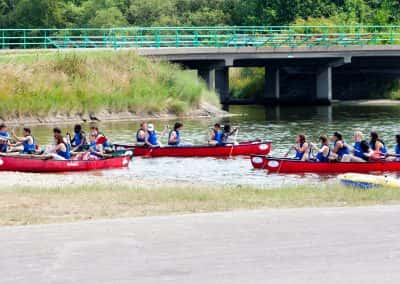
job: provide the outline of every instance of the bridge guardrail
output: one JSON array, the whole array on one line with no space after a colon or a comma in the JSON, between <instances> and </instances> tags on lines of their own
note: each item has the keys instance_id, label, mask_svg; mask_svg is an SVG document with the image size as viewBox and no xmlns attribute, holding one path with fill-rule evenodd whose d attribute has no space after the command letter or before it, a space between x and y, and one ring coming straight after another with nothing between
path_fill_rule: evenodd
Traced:
<instances>
[{"instance_id":1,"label":"bridge guardrail","mask_svg":"<svg viewBox=\"0 0 400 284\"><path fill-rule=\"evenodd\" d=\"M264 47L276 48L281 47L316 47L380 45L400 45L400 26L370 26L359 25L355 26L279 26L261 27L257 26L233 27L136 27L100 29L0 29L0 49L67 48L129 48L196 47L253 47L257 48Z\"/></svg>"}]
</instances>

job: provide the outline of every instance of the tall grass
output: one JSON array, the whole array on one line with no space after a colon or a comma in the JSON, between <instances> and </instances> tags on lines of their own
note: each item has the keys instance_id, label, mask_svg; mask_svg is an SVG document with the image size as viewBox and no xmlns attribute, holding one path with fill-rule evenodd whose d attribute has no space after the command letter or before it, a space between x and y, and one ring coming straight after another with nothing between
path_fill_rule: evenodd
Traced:
<instances>
[{"instance_id":1,"label":"tall grass","mask_svg":"<svg viewBox=\"0 0 400 284\"><path fill-rule=\"evenodd\" d=\"M37 56L35 60L31 55L24 59L0 61L0 118L5 119L32 116L46 117L59 114L68 115L78 115L91 114L102 111L113 112L155 113L161 112L181 114L199 106L202 101L206 100L216 104L218 100L216 95L207 90L205 84L199 80L195 74L181 70L178 66L141 57L132 52L104 53L100 55L94 53L83 53L53 54L49 57Z\"/></svg>"},{"instance_id":2,"label":"tall grass","mask_svg":"<svg viewBox=\"0 0 400 284\"><path fill-rule=\"evenodd\" d=\"M230 86L233 97L241 99L252 98L262 98L265 86L265 73L264 68L234 68L230 74Z\"/></svg>"}]
</instances>

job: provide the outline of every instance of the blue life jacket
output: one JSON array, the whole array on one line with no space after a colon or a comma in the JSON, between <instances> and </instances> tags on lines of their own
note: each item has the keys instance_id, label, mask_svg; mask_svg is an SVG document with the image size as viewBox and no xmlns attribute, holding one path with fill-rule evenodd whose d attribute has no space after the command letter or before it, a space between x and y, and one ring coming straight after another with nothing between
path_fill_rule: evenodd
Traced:
<instances>
[{"instance_id":1,"label":"blue life jacket","mask_svg":"<svg viewBox=\"0 0 400 284\"><path fill-rule=\"evenodd\" d=\"M382 147L380 151L382 154L386 154L387 152L387 147L386 149L384 142L382 141L378 141L382 143L383 147L383 149ZM370 146L373 151L376 151L376 148L374 143L370 142L369 144Z\"/></svg>"},{"instance_id":2,"label":"blue life jacket","mask_svg":"<svg viewBox=\"0 0 400 284\"><path fill-rule=\"evenodd\" d=\"M24 141L23 144L23 154L30 154L34 152L35 152L36 149L35 144L35 140L33 136L29 136L32 138L33 142L32 144L28 144L28 141Z\"/></svg>"},{"instance_id":3,"label":"blue life jacket","mask_svg":"<svg viewBox=\"0 0 400 284\"><path fill-rule=\"evenodd\" d=\"M100 152L99 151L96 146L97 145L95 141L94 142L90 142L89 147L91 149L96 152Z\"/></svg>"},{"instance_id":4,"label":"blue life jacket","mask_svg":"<svg viewBox=\"0 0 400 284\"><path fill-rule=\"evenodd\" d=\"M70 146L69 144L65 144L66 148L66 151L65 152L60 150L59 150L55 153L58 153L56 154L68 160L69 158L70 160Z\"/></svg>"},{"instance_id":5,"label":"blue life jacket","mask_svg":"<svg viewBox=\"0 0 400 284\"><path fill-rule=\"evenodd\" d=\"M85 140L84 133L82 132L77 132L79 133L75 133L73 140L75 146L81 145L81 143L85 144Z\"/></svg>"},{"instance_id":6,"label":"blue life jacket","mask_svg":"<svg viewBox=\"0 0 400 284\"><path fill-rule=\"evenodd\" d=\"M214 131L214 140L218 142L216 143L220 145L224 142L222 140L223 136L223 132L219 131L212 130Z\"/></svg>"},{"instance_id":7,"label":"blue life jacket","mask_svg":"<svg viewBox=\"0 0 400 284\"><path fill-rule=\"evenodd\" d=\"M157 135L156 131L148 131L148 136L149 134L148 141L151 145L157 145Z\"/></svg>"},{"instance_id":8,"label":"blue life jacket","mask_svg":"<svg viewBox=\"0 0 400 284\"><path fill-rule=\"evenodd\" d=\"M365 159L365 157L363 151L361 147L361 142L355 142L354 147L353 145L354 151L354 156L358 157L359 158Z\"/></svg>"},{"instance_id":9,"label":"blue life jacket","mask_svg":"<svg viewBox=\"0 0 400 284\"><path fill-rule=\"evenodd\" d=\"M7 142L8 141L3 141L5 142L0 142L0 152L7 152L8 147ZM0 132L0 136L5 138L9 138L10 136L8 132Z\"/></svg>"},{"instance_id":10,"label":"blue life jacket","mask_svg":"<svg viewBox=\"0 0 400 284\"><path fill-rule=\"evenodd\" d=\"M305 153L303 152L301 152L296 149L296 153L294 158L297 159L301 160L303 157ZM304 143L299 145L301 146L299 147L303 147Z\"/></svg>"},{"instance_id":11,"label":"blue life jacket","mask_svg":"<svg viewBox=\"0 0 400 284\"><path fill-rule=\"evenodd\" d=\"M318 152L318 154L316 156L316 160L319 162L329 162L329 158L331 150L330 151L330 147L328 153L325 157L322 152ZM324 147L322 146L319 148L321 149Z\"/></svg>"},{"instance_id":12,"label":"blue life jacket","mask_svg":"<svg viewBox=\"0 0 400 284\"><path fill-rule=\"evenodd\" d=\"M341 158L346 154L350 154L350 153L349 149L345 146L344 146L338 150L337 155ZM335 148L337 142L335 142L334 145ZM342 142L344 143L343 140Z\"/></svg>"},{"instance_id":13,"label":"blue life jacket","mask_svg":"<svg viewBox=\"0 0 400 284\"><path fill-rule=\"evenodd\" d=\"M228 132L223 132L221 140L222 143L220 144L224 144L228 143L229 138L230 134L230 132L226 131Z\"/></svg>"},{"instance_id":14,"label":"blue life jacket","mask_svg":"<svg viewBox=\"0 0 400 284\"><path fill-rule=\"evenodd\" d=\"M395 153L396 155L400 155L400 144L397 144L395 147Z\"/></svg>"},{"instance_id":15,"label":"blue life jacket","mask_svg":"<svg viewBox=\"0 0 400 284\"><path fill-rule=\"evenodd\" d=\"M140 138L139 136L139 132L144 130L140 129L139 129L136 134L136 142L141 143L145 143L145 138Z\"/></svg>"},{"instance_id":16,"label":"blue life jacket","mask_svg":"<svg viewBox=\"0 0 400 284\"><path fill-rule=\"evenodd\" d=\"M180 132L178 130L174 130L172 131L170 131L169 134L168 141L168 145L175 146L180 144ZM173 131L177 132L176 133L176 142L170 142L171 135Z\"/></svg>"}]
</instances>

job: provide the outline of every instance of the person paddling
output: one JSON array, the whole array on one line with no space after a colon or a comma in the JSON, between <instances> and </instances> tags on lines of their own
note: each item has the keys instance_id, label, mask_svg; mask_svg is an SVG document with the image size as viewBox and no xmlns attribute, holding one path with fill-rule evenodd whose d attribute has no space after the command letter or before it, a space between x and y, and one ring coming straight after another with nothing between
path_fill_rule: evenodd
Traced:
<instances>
[{"instance_id":1,"label":"person paddling","mask_svg":"<svg viewBox=\"0 0 400 284\"><path fill-rule=\"evenodd\" d=\"M372 150L376 152L376 154L380 154L383 155L387 154L387 150L385 146L385 144L379 137L377 133L378 132L372 132L370 133L370 137L371 139L369 144Z\"/></svg>"},{"instance_id":2,"label":"person paddling","mask_svg":"<svg viewBox=\"0 0 400 284\"><path fill-rule=\"evenodd\" d=\"M174 126L173 130L170 131L168 138L168 145L173 146L190 146L193 144L188 143L184 143L182 142L181 131L183 128L183 124L179 122L176 122Z\"/></svg>"},{"instance_id":3,"label":"person paddling","mask_svg":"<svg viewBox=\"0 0 400 284\"><path fill-rule=\"evenodd\" d=\"M8 152L10 144L10 134L8 133L8 129L6 125L3 123L1 124L0 125L0 152L4 152L2 153Z\"/></svg>"},{"instance_id":4,"label":"person paddling","mask_svg":"<svg viewBox=\"0 0 400 284\"><path fill-rule=\"evenodd\" d=\"M396 142L395 151L395 159L396 161L400 161L400 136L398 133L395 137Z\"/></svg>"},{"instance_id":5,"label":"person paddling","mask_svg":"<svg viewBox=\"0 0 400 284\"><path fill-rule=\"evenodd\" d=\"M22 145L23 146L23 150L22 153L25 154L32 154L36 152L36 146L34 137L31 134L31 129L29 128L23 128L23 137L17 137L13 130L11 133L13 139L17 141L18 142L12 146L18 146Z\"/></svg>"},{"instance_id":6,"label":"person paddling","mask_svg":"<svg viewBox=\"0 0 400 284\"><path fill-rule=\"evenodd\" d=\"M400 134L397 134L395 137L395 143L396 141L395 150L395 154L387 154L388 157L387 158L388 161L400 161Z\"/></svg>"},{"instance_id":7,"label":"person paddling","mask_svg":"<svg viewBox=\"0 0 400 284\"><path fill-rule=\"evenodd\" d=\"M142 122L140 125L140 127L136 133L136 143L139 145L145 145L146 141L146 140L148 137L148 126L146 122Z\"/></svg>"},{"instance_id":8,"label":"person paddling","mask_svg":"<svg viewBox=\"0 0 400 284\"><path fill-rule=\"evenodd\" d=\"M306 143L306 138L304 134L299 134L296 138L296 144L290 149L294 149L296 152L294 159L305 161L309 159L310 146L309 145L307 141ZM289 151L285 156L286 157L289 155Z\"/></svg>"},{"instance_id":9,"label":"person paddling","mask_svg":"<svg viewBox=\"0 0 400 284\"><path fill-rule=\"evenodd\" d=\"M232 143L229 138L236 133L238 133L239 129L239 127L236 127L232 132L231 130L231 126L228 124L224 125L224 126L222 138L222 143L223 145L227 144ZM234 141L232 142L237 142L235 141Z\"/></svg>"},{"instance_id":10,"label":"person paddling","mask_svg":"<svg viewBox=\"0 0 400 284\"><path fill-rule=\"evenodd\" d=\"M96 143L98 144L102 144L104 151L111 151L111 144L108 138L104 134L99 131L98 127L94 126L92 126L90 130L91 134L97 135L96 136Z\"/></svg>"},{"instance_id":11,"label":"person paddling","mask_svg":"<svg viewBox=\"0 0 400 284\"><path fill-rule=\"evenodd\" d=\"M369 144L363 139L364 136L362 132L358 131L357 130L354 134L354 142L352 154L344 154L341 160L343 162L364 162L370 159L366 156L365 144ZM362 148L362 144L364 144L364 148ZM370 150L367 150L367 155L369 151Z\"/></svg>"},{"instance_id":12,"label":"person paddling","mask_svg":"<svg viewBox=\"0 0 400 284\"><path fill-rule=\"evenodd\" d=\"M60 133L56 132L54 135L54 139L55 145L51 148L49 149L49 153L53 159L58 160L69 160L70 158L70 147L69 143L65 141L65 139Z\"/></svg>"},{"instance_id":13,"label":"person paddling","mask_svg":"<svg viewBox=\"0 0 400 284\"><path fill-rule=\"evenodd\" d=\"M82 127L80 124L76 124L74 127L74 136L71 141L71 146L73 147L72 151L76 152L80 152L84 150L84 148L87 144L86 134L85 133L82 129Z\"/></svg>"},{"instance_id":14,"label":"person paddling","mask_svg":"<svg viewBox=\"0 0 400 284\"><path fill-rule=\"evenodd\" d=\"M325 135L321 135L319 138L321 144L319 148L317 148L318 152L315 158L316 161L319 162L329 162L330 160L331 148L330 150L329 140L327 136Z\"/></svg>"},{"instance_id":15,"label":"person paddling","mask_svg":"<svg viewBox=\"0 0 400 284\"><path fill-rule=\"evenodd\" d=\"M103 145L102 143L98 143L98 135L97 131L93 130L91 130L89 136L89 146L88 150L85 154L80 156L80 159L85 160L98 160L105 156Z\"/></svg>"},{"instance_id":16,"label":"person paddling","mask_svg":"<svg viewBox=\"0 0 400 284\"><path fill-rule=\"evenodd\" d=\"M349 149L345 143L343 139L342 134L339 132L334 132L334 133L331 139L334 144L332 152L336 154L337 156L337 160L340 161L341 161L344 155L349 155L350 153Z\"/></svg>"},{"instance_id":17,"label":"person paddling","mask_svg":"<svg viewBox=\"0 0 400 284\"><path fill-rule=\"evenodd\" d=\"M158 140L158 134L153 124L151 123L150 122L147 126L147 130L148 134L146 137L145 142L145 144L151 147L157 146L161 146L161 144ZM167 127L165 127L163 131L160 135L160 136L164 136L167 129Z\"/></svg>"},{"instance_id":18,"label":"person paddling","mask_svg":"<svg viewBox=\"0 0 400 284\"><path fill-rule=\"evenodd\" d=\"M216 123L213 128L210 134L208 141L209 144L214 145L221 145L222 143L222 141L223 133L221 129L221 125L218 123Z\"/></svg>"}]
</instances>

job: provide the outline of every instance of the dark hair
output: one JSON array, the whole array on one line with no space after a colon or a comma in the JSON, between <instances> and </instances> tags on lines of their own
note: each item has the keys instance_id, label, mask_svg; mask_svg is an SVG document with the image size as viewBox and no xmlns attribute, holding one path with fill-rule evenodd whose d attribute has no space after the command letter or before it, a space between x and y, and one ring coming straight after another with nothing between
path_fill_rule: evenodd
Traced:
<instances>
[{"instance_id":1,"label":"dark hair","mask_svg":"<svg viewBox=\"0 0 400 284\"><path fill-rule=\"evenodd\" d=\"M57 127L53 128L53 133L61 134L61 129Z\"/></svg>"},{"instance_id":2,"label":"dark hair","mask_svg":"<svg viewBox=\"0 0 400 284\"><path fill-rule=\"evenodd\" d=\"M56 138L57 145L61 143L65 144L65 142L61 134L57 133L54 135L55 140Z\"/></svg>"},{"instance_id":3,"label":"dark hair","mask_svg":"<svg viewBox=\"0 0 400 284\"><path fill-rule=\"evenodd\" d=\"M374 144L378 141L382 143L384 146L385 144L379 137L378 133L374 131L373 130L370 134L371 140L369 141L373 144Z\"/></svg>"},{"instance_id":4,"label":"dark hair","mask_svg":"<svg viewBox=\"0 0 400 284\"><path fill-rule=\"evenodd\" d=\"M230 132L231 131L231 127L228 123L227 125L224 125L224 131L226 132Z\"/></svg>"},{"instance_id":5,"label":"dark hair","mask_svg":"<svg viewBox=\"0 0 400 284\"><path fill-rule=\"evenodd\" d=\"M29 128L23 128L23 131L28 132L30 135L31 133L31 129Z\"/></svg>"},{"instance_id":6,"label":"dark hair","mask_svg":"<svg viewBox=\"0 0 400 284\"><path fill-rule=\"evenodd\" d=\"M0 125L0 129L6 128L7 127L6 124L2 123Z\"/></svg>"},{"instance_id":7,"label":"dark hair","mask_svg":"<svg viewBox=\"0 0 400 284\"><path fill-rule=\"evenodd\" d=\"M326 145L327 143L328 145L328 137L325 135L321 135L319 138L319 139L322 143Z\"/></svg>"},{"instance_id":8,"label":"dark hair","mask_svg":"<svg viewBox=\"0 0 400 284\"><path fill-rule=\"evenodd\" d=\"M396 137L396 143L399 144L400 144L400 134L398 134L394 137Z\"/></svg>"},{"instance_id":9,"label":"dark hair","mask_svg":"<svg viewBox=\"0 0 400 284\"><path fill-rule=\"evenodd\" d=\"M334 132L333 136L337 138L337 140L343 140L343 137L341 133L339 132Z\"/></svg>"},{"instance_id":10,"label":"dark hair","mask_svg":"<svg viewBox=\"0 0 400 284\"><path fill-rule=\"evenodd\" d=\"M82 128L80 124L76 124L74 127L74 132L81 132L82 130Z\"/></svg>"},{"instance_id":11,"label":"dark hair","mask_svg":"<svg viewBox=\"0 0 400 284\"><path fill-rule=\"evenodd\" d=\"M97 126L93 126L89 129L99 131L98 127Z\"/></svg>"},{"instance_id":12,"label":"dark hair","mask_svg":"<svg viewBox=\"0 0 400 284\"><path fill-rule=\"evenodd\" d=\"M214 127L216 127L220 128L222 126L218 123L216 123L215 122Z\"/></svg>"},{"instance_id":13,"label":"dark hair","mask_svg":"<svg viewBox=\"0 0 400 284\"><path fill-rule=\"evenodd\" d=\"M183 124L179 122L176 122L174 126L174 131L175 131L183 126Z\"/></svg>"},{"instance_id":14,"label":"dark hair","mask_svg":"<svg viewBox=\"0 0 400 284\"><path fill-rule=\"evenodd\" d=\"M300 144L304 144L306 142L306 138L304 134L298 134L299 140L300 140Z\"/></svg>"},{"instance_id":15,"label":"dark hair","mask_svg":"<svg viewBox=\"0 0 400 284\"><path fill-rule=\"evenodd\" d=\"M360 146L363 152L364 153L368 152L370 150L370 146L367 141L363 140L362 142L361 140Z\"/></svg>"}]
</instances>

